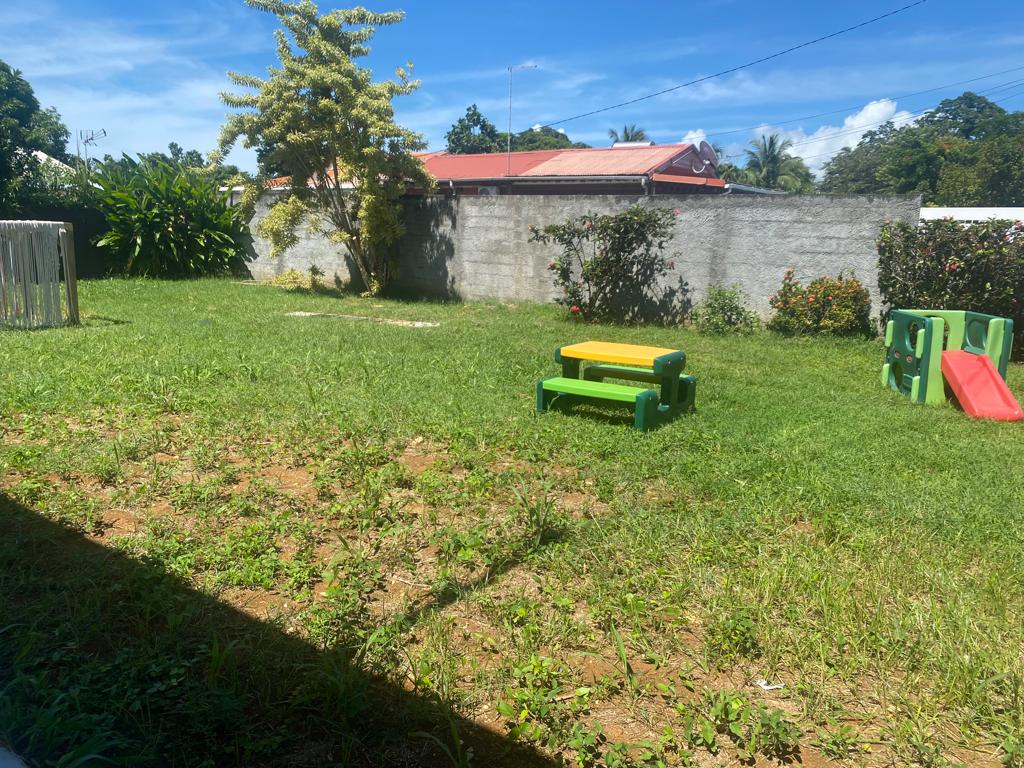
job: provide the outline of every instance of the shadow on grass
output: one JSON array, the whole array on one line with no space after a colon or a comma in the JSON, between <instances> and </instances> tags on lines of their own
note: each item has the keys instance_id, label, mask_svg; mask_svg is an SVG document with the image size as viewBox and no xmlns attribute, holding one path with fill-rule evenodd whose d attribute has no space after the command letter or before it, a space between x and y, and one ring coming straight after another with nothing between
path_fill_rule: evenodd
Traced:
<instances>
[{"instance_id":1,"label":"shadow on grass","mask_svg":"<svg viewBox=\"0 0 1024 768\"><path fill-rule=\"evenodd\" d=\"M452 749L450 722L481 764L503 766L554 766L552 761L456 714L430 695L414 693L357 665L347 649L318 649L288 632L282 625L256 619L194 589L154 564L136 561L45 518L0 493L0 738L33 765L86 765L108 763L153 766L439 766L452 764L435 743L415 732L429 730Z\"/></svg>"},{"instance_id":2,"label":"shadow on grass","mask_svg":"<svg viewBox=\"0 0 1024 768\"><path fill-rule=\"evenodd\" d=\"M94 325L101 326L121 326L131 324L131 321L121 319L98 315L89 314L82 317L82 322L84 326L90 326Z\"/></svg>"}]
</instances>

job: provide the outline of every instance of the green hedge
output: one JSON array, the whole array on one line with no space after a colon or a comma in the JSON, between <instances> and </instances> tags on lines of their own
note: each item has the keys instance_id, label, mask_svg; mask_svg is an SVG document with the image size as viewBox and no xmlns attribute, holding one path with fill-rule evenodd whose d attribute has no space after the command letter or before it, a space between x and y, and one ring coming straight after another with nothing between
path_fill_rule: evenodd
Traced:
<instances>
[{"instance_id":1,"label":"green hedge","mask_svg":"<svg viewBox=\"0 0 1024 768\"><path fill-rule=\"evenodd\" d=\"M1024 224L1006 220L967 225L946 219L924 222L916 226L904 223L890 224L883 227L878 238L879 266L879 287L884 301L889 308L952 309L974 311L1011 318L1015 327L1014 358L1021 359L1024 354Z\"/></svg>"}]
</instances>

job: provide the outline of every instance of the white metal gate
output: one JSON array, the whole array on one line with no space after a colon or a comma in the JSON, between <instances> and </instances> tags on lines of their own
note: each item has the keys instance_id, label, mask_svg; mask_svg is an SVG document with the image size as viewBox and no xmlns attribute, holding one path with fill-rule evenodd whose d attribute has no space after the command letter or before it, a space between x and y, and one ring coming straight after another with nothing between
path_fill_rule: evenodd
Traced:
<instances>
[{"instance_id":1,"label":"white metal gate","mask_svg":"<svg viewBox=\"0 0 1024 768\"><path fill-rule=\"evenodd\" d=\"M70 223L37 221L0 221L0 326L22 328L40 328L79 323L76 274L75 267L73 229Z\"/></svg>"}]
</instances>

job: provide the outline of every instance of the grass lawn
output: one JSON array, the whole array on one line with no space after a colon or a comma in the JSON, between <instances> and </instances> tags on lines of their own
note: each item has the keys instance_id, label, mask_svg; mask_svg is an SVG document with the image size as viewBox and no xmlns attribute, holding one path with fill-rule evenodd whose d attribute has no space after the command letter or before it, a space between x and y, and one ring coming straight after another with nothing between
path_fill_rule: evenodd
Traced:
<instances>
[{"instance_id":1,"label":"grass lawn","mask_svg":"<svg viewBox=\"0 0 1024 768\"><path fill-rule=\"evenodd\" d=\"M870 765L1024 765L1024 427L971 421L952 407L915 407L878 384L883 349L878 341L702 336L688 330L584 326L566 321L554 307L380 302L218 282L103 281L81 285L84 328L0 333L0 737L34 765L245 765L721 765L778 759ZM554 347L590 338L683 348L698 382L698 412L646 435L635 432L625 410L581 407L569 413L534 414L534 382L555 372ZM324 317L289 317L290 310L436 322L425 328ZM1024 367L1013 366L1010 387L1024 396Z\"/></svg>"}]
</instances>

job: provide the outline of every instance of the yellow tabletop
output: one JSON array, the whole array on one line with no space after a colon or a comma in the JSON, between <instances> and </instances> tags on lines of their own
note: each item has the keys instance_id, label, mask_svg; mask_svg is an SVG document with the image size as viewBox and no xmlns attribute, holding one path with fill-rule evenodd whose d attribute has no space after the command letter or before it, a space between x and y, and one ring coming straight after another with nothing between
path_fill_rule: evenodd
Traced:
<instances>
[{"instance_id":1,"label":"yellow tabletop","mask_svg":"<svg viewBox=\"0 0 1024 768\"><path fill-rule=\"evenodd\" d=\"M679 350L657 347L595 341L589 341L560 347L560 353L563 358L570 358L598 362L647 367L653 367L656 358L669 354L675 353Z\"/></svg>"}]
</instances>

